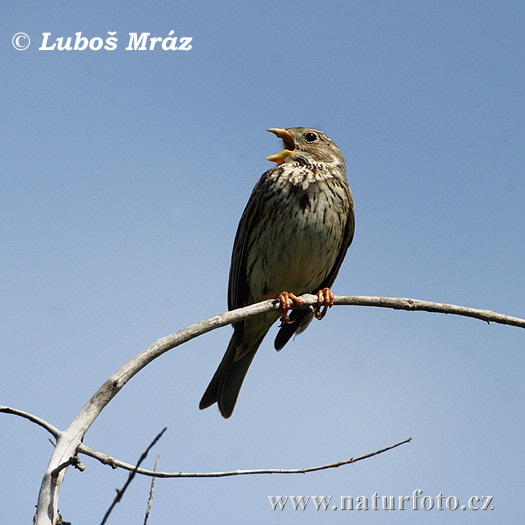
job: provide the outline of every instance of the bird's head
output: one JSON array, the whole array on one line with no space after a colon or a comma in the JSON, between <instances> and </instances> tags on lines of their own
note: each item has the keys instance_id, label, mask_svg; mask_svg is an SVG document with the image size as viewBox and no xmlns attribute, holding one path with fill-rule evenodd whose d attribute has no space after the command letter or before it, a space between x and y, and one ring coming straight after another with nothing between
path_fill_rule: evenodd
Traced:
<instances>
[{"instance_id":1,"label":"bird's head","mask_svg":"<svg viewBox=\"0 0 525 525\"><path fill-rule=\"evenodd\" d=\"M312 128L300 127L294 127L292 128L272 128L267 130L283 140L284 149L278 153L268 157L266 160L281 164L285 162L301 162L301 160L307 164L333 164L344 163L344 160L339 149L335 143L322 132Z\"/></svg>"}]
</instances>

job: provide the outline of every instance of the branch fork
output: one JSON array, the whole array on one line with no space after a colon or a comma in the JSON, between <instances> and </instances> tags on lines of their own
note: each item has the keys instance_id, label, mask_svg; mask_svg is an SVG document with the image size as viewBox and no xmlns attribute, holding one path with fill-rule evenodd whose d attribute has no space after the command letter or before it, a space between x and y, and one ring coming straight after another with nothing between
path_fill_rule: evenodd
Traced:
<instances>
[{"instance_id":1,"label":"branch fork","mask_svg":"<svg viewBox=\"0 0 525 525\"><path fill-rule=\"evenodd\" d=\"M365 456L332 464L302 469L276 469L237 471L209 473L168 473L148 471L124 463L116 459L91 449L82 443L85 434L103 409L113 399L129 380L152 361L164 353L196 337L220 327L257 316L281 308L280 301L273 299L214 316L189 326L173 334L159 339L146 349L126 363L107 380L84 406L69 427L64 432L35 415L13 408L0 406L0 412L8 413L25 418L47 430L57 441L41 485L35 519L35 525L55 525L59 520L58 499L67 467L71 465L83 470L84 466L80 462L76 454L81 453L89 455L115 468L119 467L139 473L159 477L218 477L245 474L284 473L302 473L349 464L381 453L409 442L409 439ZM398 298L370 296L334 296L333 305L369 306L411 311L424 311L460 315L485 321L525 328L525 319L510 316L487 310L483 310L448 304L407 298ZM315 308L319 303L316 295L304 294L290 307L301 309Z\"/></svg>"}]
</instances>

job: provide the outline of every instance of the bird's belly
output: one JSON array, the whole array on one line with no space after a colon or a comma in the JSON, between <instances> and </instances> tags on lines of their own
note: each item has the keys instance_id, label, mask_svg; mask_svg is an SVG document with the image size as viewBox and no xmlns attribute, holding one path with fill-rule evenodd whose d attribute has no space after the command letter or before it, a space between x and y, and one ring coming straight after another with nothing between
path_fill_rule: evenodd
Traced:
<instances>
[{"instance_id":1,"label":"bird's belly","mask_svg":"<svg viewBox=\"0 0 525 525\"><path fill-rule=\"evenodd\" d=\"M273 208L271 218L266 225L262 225L257 231L258 236L254 243L259 245L258 249L250 251L260 255L248 261L248 280L255 301L259 300L266 294L276 294L286 291L298 294L316 291L329 274L335 263L343 240L346 217L343 201L335 194L325 195L319 192L311 192L303 207L281 207L276 204Z\"/></svg>"}]
</instances>

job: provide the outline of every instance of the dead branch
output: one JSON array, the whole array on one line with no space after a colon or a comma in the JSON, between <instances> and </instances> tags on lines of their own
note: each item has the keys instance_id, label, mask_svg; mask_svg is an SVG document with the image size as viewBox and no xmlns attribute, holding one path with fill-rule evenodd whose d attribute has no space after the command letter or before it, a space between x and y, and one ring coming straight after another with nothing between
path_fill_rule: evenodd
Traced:
<instances>
[{"instance_id":1,"label":"dead branch","mask_svg":"<svg viewBox=\"0 0 525 525\"><path fill-rule=\"evenodd\" d=\"M150 476L154 478L198 478L225 477L243 475L272 474L301 474L340 467L346 465L355 463L362 460L370 458L411 442L412 438L408 438L395 444L368 454L355 458L311 467L287 469L277 468L240 470L228 471L192 473L151 471L146 469L137 469L132 465L123 462L115 458L111 458L111 464L127 470L134 470L139 474ZM81 451L96 459L101 459L97 456L101 454L89 448L89 452L86 450ZM89 447L81 447L87 449Z\"/></svg>"},{"instance_id":2,"label":"dead branch","mask_svg":"<svg viewBox=\"0 0 525 525\"><path fill-rule=\"evenodd\" d=\"M66 468L57 468L66 463L77 454L84 436L94 421L105 407L130 379L152 361L164 353L198 336L220 327L280 308L277 300L268 300L262 302L212 317L158 340L123 366L108 379L85 405L70 426L63 432L35 416L13 409L3 411L24 417L42 426L54 435L57 441L54 451L42 481L38 502L35 523L39 525L54 525L58 516L58 499ZM418 310L459 315L479 319L484 321L510 325L525 328L525 320L486 310L482 310L441 303L405 298L397 298L354 296L335 296L334 305L370 306L414 311ZM317 303L317 296L306 294L300 297L302 303L300 309L311 308Z\"/></svg>"},{"instance_id":3,"label":"dead branch","mask_svg":"<svg viewBox=\"0 0 525 525\"><path fill-rule=\"evenodd\" d=\"M156 478L152 476L150 491L147 506L145 517L143 525L147 525L151 508L153 498L155 482ZM157 471L158 463L161 455L157 455L153 471Z\"/></svg>"},{"instance_id":4,"label":"dead branch","mask_svg":"<svg viewBox=\"0 0 525 525\"><path fill-rule=\"evenodd\" d=\"M160 439L167 429L165 426L164 428L153 440L142 454L137 463L135 467L131 470L129 475L122 489L117 489L117 493L112 503L106 512L100 525L104 525L107 521L110 515L116 504L120 502L124 494L134 478L139 468L141 463L145 460L149 452L156 444Z\"/></svg>"}]
</instances>

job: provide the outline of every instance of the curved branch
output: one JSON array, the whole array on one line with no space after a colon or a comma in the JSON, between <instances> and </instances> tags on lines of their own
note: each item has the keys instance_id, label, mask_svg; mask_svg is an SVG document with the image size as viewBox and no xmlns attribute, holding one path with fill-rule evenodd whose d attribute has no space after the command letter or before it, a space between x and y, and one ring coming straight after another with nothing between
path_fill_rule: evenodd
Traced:
<instances>
[{"instance_id":1,"label":"curved branch","mask_svg":"<svg viewBox=\"0 0 525 525\"><path fill-rule=\"evenodd\" d=\"M129 471L148 476L162 478L198 478L225 477L241 475L270 474L289 474L306 473L334 468L353 463L375 456L411 442L412 438L408 438L398 443L359 457L318 466L302 468L288 469L259 469L212 472L191 473L175 472L165 472L138 468L135 466L121 461L115 458L111 458L105 454L96 451L83 444L79 447L79 452L90 456L104 463L108 463L114 468L119 467Z\"/></svg>"},{"instance_id":2,"label":"curved branch","mask_svg":"<svg viewBox=\"0 0 525 525\"><path fill-rule=\"evenodd\" d=\"M57 440L61 433L60 430L55 427L51 424L39 417L24 411L9 407L5 406L0 406L0 412L16 415L20 416L33 422L50 432Z\"/></svg>"},{"instance_id":3,"label":"curved branch","mask_svg":"<svg viewBox=\"0 0 525 525\"><path fill-rule=\"evenodd\" d=\"M58 434L57 443L42 482L38 500L36 520L37 525L53 525L58 516L58 498L66 469L62 469L57 472L57 468L76 454L84 436L91 425L105 407L130 379L149 363L167 351L211 330L242 320L248 319L264 313L279 309L279 300L268 300L262 302L209 318L158 340L123 366L108 379L85 405L67 430ZM472 309L458 306L403 298L393 298L346 296L336 296L333 303L360 306L373 306L400 309L450 313L525 328L525 320L485 310ZM317 297L309 294L300 296L301 302L300 309L311 308L317 303Z\"/></svg>"},{"instance_id":4,"label":"curved branch","mask_svg":"<svg viewBox=\"0 0 525 525\"><path fill-rule=\"evenodd\" d=\"M494 312L491 310L482 310L450 304L427 301L408 298L376 297L372 296L334 296L334 305L346 305L379 307L412 311L422 311L457 315L474 318L485 321L525 328L525 319L510 316Z\"/></svg>"}]
</instances>

